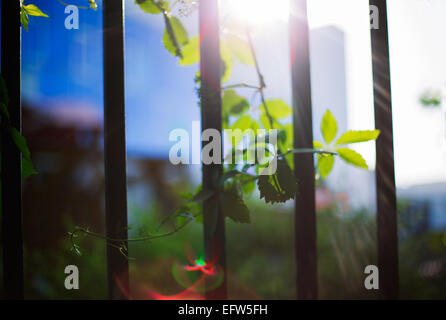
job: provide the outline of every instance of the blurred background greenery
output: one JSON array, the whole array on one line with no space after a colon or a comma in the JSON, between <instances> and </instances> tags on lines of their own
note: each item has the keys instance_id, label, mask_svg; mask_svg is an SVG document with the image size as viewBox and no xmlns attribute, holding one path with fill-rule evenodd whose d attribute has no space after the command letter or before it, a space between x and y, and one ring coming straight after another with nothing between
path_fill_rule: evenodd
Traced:
<instances>
[{"instance_id":1,"label":"blurred background greenery","mask_svg":"<svg viewBox=\"0 0 446 320\"><path fill-rule=\"evenodd\" d=\"M295 299L295 264L294 259L293 208L292 203L281 205L266 205L254 195L247 202L251 212L251 225L227 222L227 256L229 275L229 298L234 299ZM344 212L336 206L330 206L317 212L318 244L318 269L320 299L377 299L376 291L365 289L363 283L365 276L363 272L366 265L376 264L376 236L375 215L365 210ZM50 246L40 249L27 242L25 253L25 277L26 299L107 299L105 259L105 242L94 239L86 238L80 240L82 255L78 256L70 251L70 245L66 233L78 225L67 217L61 217L60 235ZM172 267L189 264L186 252L189 246L198 258L202 251L202 230L200 224L194 222L178 233L166 238L130 245L130 256L136 260L130 261L131 289L130 298L149 299L154 297L148 292L154 292L167 296L174 295L186 289L175 280ZM400 297L411 299L443 299L446 287L446 273L444 269L445 253L445 237L443 232L414 232L414 213L407 217L407 203L400 201L399 209L400 253ZM143 209L130 203L129 219L131 223L130 235L134 236L155 230L162 218L160 201L153 201ZM80 290L67 291L64 287L64 267L69 264L78 265L80 272ZM35 237L48 237L35 229ZM415 224L422 219L423 212L419 212Z\"/></svg>"}]
</instances>

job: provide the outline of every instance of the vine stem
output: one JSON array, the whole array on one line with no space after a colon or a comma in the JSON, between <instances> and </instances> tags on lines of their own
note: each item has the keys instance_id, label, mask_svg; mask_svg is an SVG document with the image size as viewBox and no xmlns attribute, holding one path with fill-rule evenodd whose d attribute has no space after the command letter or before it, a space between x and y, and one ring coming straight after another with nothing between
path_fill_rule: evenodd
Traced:
<instances>
[{"instance_id":1,"label":"vine stem","mask_svg":"<svg viewBox=\"0 0 446 320\"><path fill-rule=\"evenodd\" d=\"M332 155L338 155L336 154L338 153L329 151L314 149L309 148L305 149L295 149L287 151L286 153L282 155L283 157L290 154L294 154L309 153L319 154Z\"/></svg>"},{"instance_id":2,"label":"vine stem","mask_svg":"<svg viewBox=\"0 0 446 320\"><path fill-rule=\"evenodd\" d=\"M266 85L263 74L261 72L257 57L257 55L255 51L252 39L248 26L246 26L246 33L251 53L253 57L254 62L260 85L258 88L263 106L271 128L275 127L274 126L274 122L273 118L270 113L266 103L265 95L264 94L264 90L266 87Z\"/></svg>"},{"instance_id":3,"label":"vine stem","mask_svg":"<svg viewBox=\"0 0 446 320\"><path fill-rule=\"evenodd\" d=\"M229 85L222 88L223 90L227 90L237 88L247 88L259 90L261 89L261 87L253 85L251 85L244 83L239 83L237 84Z\"/></svg>"},{"instance_id":4,"label":"vine stem","mask_svg":"<svg viewBox=\"0 0 446 320\"><path fill-rule=\"evenodd\" d=\"M75 6L79 9L92 9L92 7L81 6L73 5ZM74 4L69 4L64 2L60 0L58 0L58 2L65 6L69 6Z\"/></svg>"},{"instance_id":5,"label":"vine stem","mask_svg":"<svg viewBox=\"0 0 446 320\"><path fill-rule=\"evenodd\" d=\"M117 249L127 258L130 258L122 251L127 249L124 245L124 247L119 243L132 242L142 242L167 237L172 235L178 232L191 222L194 219L188 219L180 226L169 232L157 235L141 237L137 238L111 238L96 232L89 231L88 229L80 227L76 227L75 230L69 233L71 242L74 249L78 248L75 239L78 234L83 234L91 236L106 241L107 245L108 245Z\"/></svg>"}]
</instances>

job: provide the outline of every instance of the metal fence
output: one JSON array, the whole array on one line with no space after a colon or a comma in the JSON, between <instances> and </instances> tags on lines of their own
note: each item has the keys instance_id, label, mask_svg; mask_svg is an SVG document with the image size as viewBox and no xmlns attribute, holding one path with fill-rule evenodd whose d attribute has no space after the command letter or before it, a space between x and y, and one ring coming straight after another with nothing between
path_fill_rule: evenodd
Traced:
<instances>
[{"instance_id":1,"label":"metal fence","mask_svg":"<svg viewBox=\"0 0 446 320\"><path fill-rule=\"evenodd\" d=\"M378 234L378 262L380 273L380 290L382 298L393 299L398 297L398 256L392 120L387 19L387 4L385 0L370 0L370 5L378 6L380 29L371 30L373 66L375 125L382 133L376 144L377 226ZM127 238L127 210L124 77L124 0L103 0L104 97L106 212L106 235L112 238ZM21 154L2 127L1 144L1 156L2 207L3 217L2 226L4 282L5 299L24 299L23 259ZM300 185L300 191L295 200L295 233L296 287L298 299L318 299L315 197L314 162L312 155L296 154L294 160L296 177ZM294 139L295 148L312 148L313 142L308 20L307 15L307 0L291 0L292 9L300 15L292 15L289 22L292 75ZM210 128L222 131L220 81L221 77L219 41L218 0L200 0L199 13L201 57L200 70L202 75L201 102L202 130ZM1 70L9 91L9 105L12 125L21 129L20 57L21 49L20 1L1 1ZM227 299L225 240L225 221L220 209L215 228L209 216L216 199L210 198L203 202L205 259L218 257L215 265L224 272L224 280L218 288L206 291L206 299ZM124 299L122 290L128 289L129 283L128 261L116 250L107 248L107 268L110 299ZM203 165L203 189L212 188L212 181L223 173L222 164ZM120 287L115 283L118 276L120 281Z\"/></svg>"}]
</instances>

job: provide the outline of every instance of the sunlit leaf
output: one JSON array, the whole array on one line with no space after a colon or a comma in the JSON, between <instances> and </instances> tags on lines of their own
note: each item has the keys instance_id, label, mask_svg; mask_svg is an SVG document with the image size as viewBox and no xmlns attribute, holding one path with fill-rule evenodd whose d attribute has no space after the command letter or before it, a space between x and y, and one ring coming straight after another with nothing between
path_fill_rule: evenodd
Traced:
<instances>
[{"instance_id":1,"label":"sunlit leaf","mask_svg":"<svg viewBox=\"0 0 446 320\"><path fill-rule=\"evenodd\" d=\"M152 14L157 14L162 13L161 9L166 10L168 7L168 2L166 1L162 1L157 5L155 4L154 0L136 0L135 3L139 5L139 6L144 12Z\"/></svg>"},{"instance_id":2,"label":"sunlit leaf","mask_svg":"<svg viewBox=\"0 0 446 320\"><path fill-rule=\"evenodd\" d=\"M378 130L368 130L366 131L349 131L343 134L336 143L336 145L345 144L364 142L374 140L376 140L381 132Z\"/></svg>"},{"instance_id":3,"label":"sunlit leaf","mask_svg":"<svg viewBox=\"0 0 446 320\"><path fill-rule=\"evenodd\" d=\"M337 124L336 120L330 111L331 110L327 110L323 117L321 124L321 131L326 143L328 144L332 142L335 137L337 133Z\"/></svg>"},{"instance_id":4,"label":"sunlit leaf","mask_svg":"<svg viewBox=\"0 0 446 320\"><path fill-rule=\"evenodd\" d=\"M226 41L221 40L220 43L220 51L222 62L222 83L224 83L228 81L231 76L233 67L233 56L231 52L228 48L225 42Z\"/></svg>"},{"instance_id":5,"label":"sunlit leaf","mask_svg":"<svg viewBox=\"0 0 446 320\"><path fill-rule=\"evenodd\" d=\"M247 115L240 117L231 127L232 130L240 129L243 132L248 129L252 128L252 120L251 116ZM232 137L231 138L231 143L235 149L238 145L239 145L243 138L243 136L241 135L236 135Z\"/></svg>"},{"instance_id":6,"label":"sunlit leaf","mask_svg":"<svg viewBox=\"0 0 446 320\"><path fill-rule=\"evenodd\" d=\"M263 112L260 116L260 120L264 128L267 130L271 129L271 127L269 119Z\"/></svg>"},{"instance_id":7,"label":"sunlit leaf","mask_svg":"<svg viewBox=\"0 0 446 320\"><path fill-rule=\"evenodd\" d=\"M21 11L21 16L20 14L21 23L25 30L28 31L29 18L28 14L24 8L22 6Z\"/></svg>"},{"instance_id":8,"label":"sunlit leaf","mask_svg":"<svg viewBox=\"0 0 446 320\"><path fill-rule=\"evenodd\" d=\"M271 100L267 100L266 103L269 112L272 117L276 119L280 119L285 118L291 115L292 114L292 110L290 106L284 101L280 99L275 99ZM261 110L265 110L263 103L260 107Z\"/></svg>"},{"instance_id":9,"label":"sunlit leaf","mask_svg":"<svg viewBox=\"0 0 446 320\"><path fill-rule=\"evenodd\" d=\"M33 4L28 4L30 5L25 5L21 7L26 11L28 15L36 16L49 17L49 16L41 11L37 6Z\"/></svg>"},{"instance_id":10,"label":"sunlit leaf","mask_svg":"<svg viewBox=\"0 0 446 320\"><path fill-rule=\"evenodd\" d=\"M318 141L313 141L313 148L322 148L324 147L323 143L322 143Z\"/></svg>"},{"instance_id":11,"label":"sunlit leaf","mask_svg":"<svg viewBox=\"0 0 446 320\"><path fill-rule=\"evenodd\" d=\"M187 32L180 20L176 17L172 17L165 20L170 22L170 26L166 22L166 26L164 31L163 40L165 48L174 56L180 56L181 52L178 52L179 49L189 41ZM175 45L175 41L179 47L179 48Z\"/></svg>"},{"instance_id":12,"label":"sunlit leaf","mask_svg":"<svg viewBox=\"0 0 446 320\"><path fill-rule=\"evenodd\" d=\"M222 100L222 111L224 116L227 116L231 114L240 114L247 110L249 107L249 103L246 98L243 97L239 95L233 90L226 90L224 93Z\"/></svg>"},{"instance_id":13,"label":"sunlit leaf","mask_svg":"<svg viewBox=\"0 0 446 320\"><path fill-rule=\"evenodd\" d=\"M319 154L318 157L318 168L320 175L321 173L322 178L326 178L332 170L333 169L334 161L335 160L333 155L327 155Z\"/></svg>"},{"instance_id":14,"label":"sunlit leaf","mask_svg":"<svg viewBox=\"0 0 446 320\"><path fill-rule=\"evenodd\" d=\"M255 64L254 59L249 46L247 42L239 37L234 35L230 34L226 36L226 42L228 47L233 54L237 59L239 61L244 64L252 66L256 65Z\"/></svg>"},{"instance_id":15,"label":"sunlit leaf","mask_svg":"<svg viewBox=\"0 0 446 320\"><path fill-rule=\"evenodd\" d=\"M189 65L193 65L199 62L200 57L199 46L199 37L195 36L190 39L188 43L183 46L182 53L183 57L180 60L179 64L184 66Z\"/></svg>"},{"instance_id":16,"label":"sunlit leaf","mask_svg":"<svg viewBox=\"0 0 446 320\"><path fill-rule=\"evenodd\" d=\"M360 154L353 150L348 148L337 148L336 151L342 159L348 163L353 165L364 169L368 169L368 165L364 159Z\"/></svg>"}]
</instances>

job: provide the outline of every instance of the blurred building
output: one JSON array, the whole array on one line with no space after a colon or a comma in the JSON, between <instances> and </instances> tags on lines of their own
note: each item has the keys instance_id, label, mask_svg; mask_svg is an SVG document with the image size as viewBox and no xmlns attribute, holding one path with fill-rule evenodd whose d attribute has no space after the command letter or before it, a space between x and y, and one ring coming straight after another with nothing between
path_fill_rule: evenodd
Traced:
<instances>
[{"instance_id":1,"label":"blurred building","mask_svg":"<svg viewBox=\"0 0 446 320\"><path fill-rule=\"evenodd\" d=\"M348 122L347 87L346 72L345 37L344 32L335 27L329 26L311 30L310 39L311 75L313 111L313 124L314 140L323 141L320 125L321 120L327 109L331 111L338 123L338 134L342 134L349 129ZM369 212L375 213L376 207L376 196L375 175L374 171L366 171L347 164L337 157L335 161L334 169L325 182L328 187L334 191L347 194L349 205L354 209L367 208Z\"/></svg>"},{"instance_id":2,"label":"blurred building","mask_svg":"<svg viewBox=\"0 0 446 320\"><path fill-rule=\"evenodd\" d=\"M416 220L412 222L412 224L416 230L422 229L424 231L429 229L438 230L446 230L446 217L445 213L446 203L446 183L434 183L430 184L418 185L402 189L403 188L398 189L398 198L404 201L406 204L402 209L412 213Z\"/></svg>"}]
</instances>

